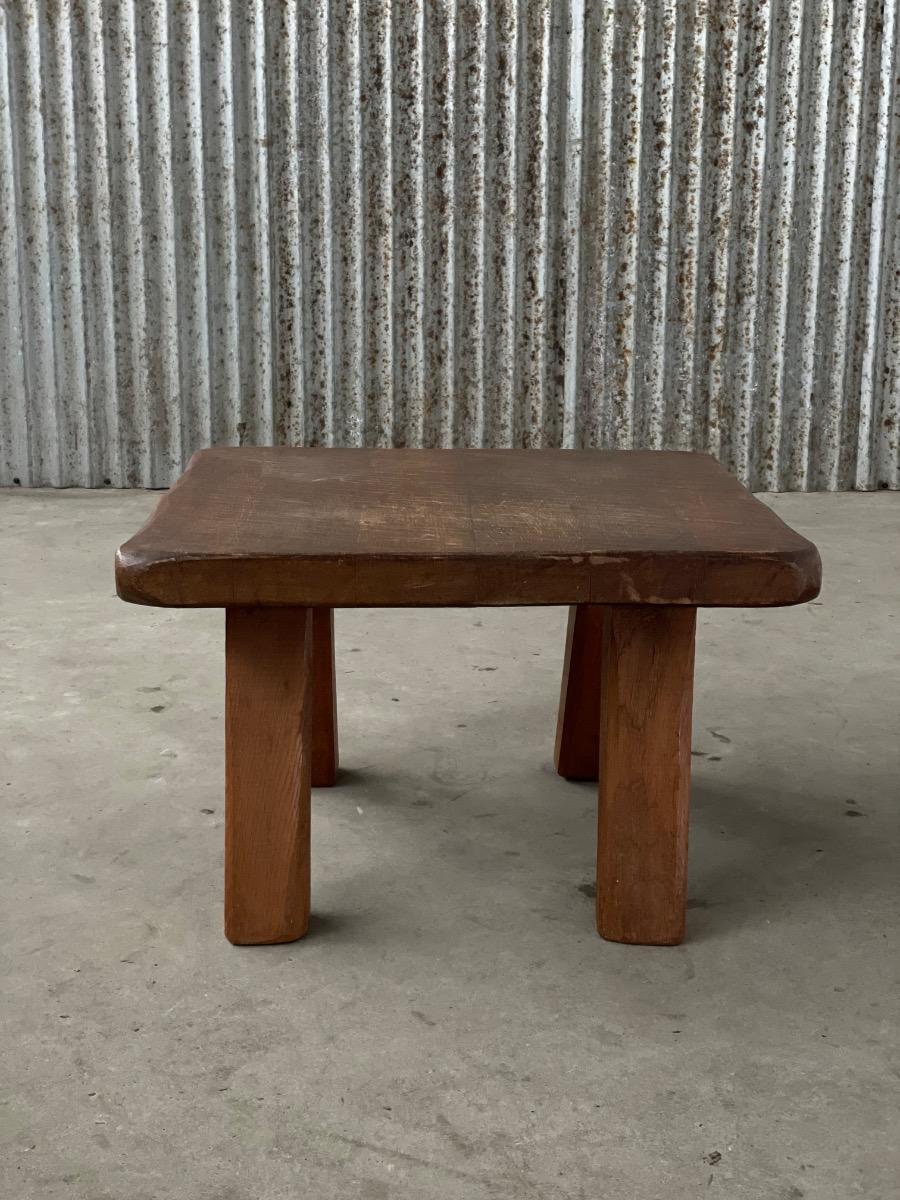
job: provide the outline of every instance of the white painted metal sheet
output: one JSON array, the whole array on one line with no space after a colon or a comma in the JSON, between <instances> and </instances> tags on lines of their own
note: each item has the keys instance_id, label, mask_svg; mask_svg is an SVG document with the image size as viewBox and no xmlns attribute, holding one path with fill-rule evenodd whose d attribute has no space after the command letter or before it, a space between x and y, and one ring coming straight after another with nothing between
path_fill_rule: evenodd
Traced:
<instances>
[{"instance_id":1,"label":"white painted metal sheet","mask_svg":"<svg viewBox=\"0 0 900 1200\"><path fill-rule=\"evenodd\" d=\"M643 446L707 449L755 489L900 488L900 21L893 0L322 0L0 0L0 485L167 486L196 448L215 442L404 446Z\"/></svg>"}]
</instances>

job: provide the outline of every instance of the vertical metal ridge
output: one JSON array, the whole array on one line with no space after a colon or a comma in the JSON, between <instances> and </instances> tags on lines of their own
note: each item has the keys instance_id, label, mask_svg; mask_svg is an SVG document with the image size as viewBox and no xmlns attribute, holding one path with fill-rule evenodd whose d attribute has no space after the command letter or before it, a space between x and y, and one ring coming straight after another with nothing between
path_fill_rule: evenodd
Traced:
<instances>
[{"instance_id":1,"label":"vertical metal ridge","mask_svg":"<svg viewBox=\"0 0 900 1200\"><path fill-rule=\"evenodd\" d=\"M881 328L879 299L883 273L890 244L890 226L886 225L889 188L891 74L897 13L896 5L886 4L872 13L868 37L868 58L865 74L870 83L866 95L867 122L862 143L868 162L864 177L868 192L869 221L859 220L855 223L856 252L861 261L856 275L858 311L857 320L859 332L855 340L857 374L852 394L857 398L856 415L858 434L855 447L843 438L842 451L848 459L844 472L859 489L873 484L873 435L876 427L875 400L875 366Z\"/></svg>"},{"instance_id":2,"label":"vertical metal ridge","mask_svg":"<svg viewBox=\"0 0 900 1200\"><path fill-rule=\"evenodd\" d=\"M454 279L455 221L455 146L454 142L456 41L455 4L450 0L433 0L425 9L425 96L423 120L424 135L425 207L425 300L423 316L425 344L425 371L428 393L423 442L426 446L452 446L454 417L454 369L455 283Z\"/></svg>"},{"instance_id":3,"label":"vertical metal ridge","mask_svg":"<svg viewBox=\"0 0 900 1200\"><path fill-rule=\"evenodd\" d=\"M106 116L107 71L101 0L87 0L73 22L73 41L79 234L82 244L82 271L85 365L89 428L90 460L87 472L71 480L76 484L123 486L125 476L122 453L115 362L115 303L110 176L109 137Z\"/></svg>"},{"instance_id":4,"label":"vertical metal ridge","mask_svg":"<svg viewBox=\"0 0 900 1200\"><path fill-rule=\"evenodd\" d=\"M141 148L138 97L138 48L134 6L131 0L118 0L103 13L109 28L107 63L109 68L106 114L109 131L109 165L111 214L114 230L112 263L115 304L115 350L117 394L119 398L119 423L125 482L128 486L149 486L153 480L151 425L154 401L148 390L146 313L148 298L144 261L143 216L139 154Z\"/></svg>"},{"instance_id":5,"label":"vertical metal ridge","mask_svg":"<svg viewBox=\"0 0 900 1200\"><path fill-rule=\"evenodd\" d=\"M706 0L694 0L677 8L672 144L671 228L667 286L665 404L665 428L668 445L686 451L701 446L695 412L694 386L701 257L701 229L705 123L707 115L706 61L709 14Z\"/></svg>"},{"instance_id":6,"label":"vertical metal ridge","mask_svg":"<svg viewBox=\"0 0 900 1200\"><path fill-rule=\"evenodd\" d=\"M269 9L270 17L268 28L268 73L270 81L267 110L269 150L269 187L271 195L273 372L272 424L275 443L297 443L304 434L303 322L304 300L299 179L299 104L298 13L296 0L287 0Z\"/></svg>"},{"instance_id":7,"label":"vertical metal ridge","mask_svg":"<svg viewBox=\"0 0 900 1200\"><path fill-rule=\"evenodd\" d=\"M774 42L770 49L768 90L772 105L769 125L766 172L763 181L762 208L761 290L758 317L760 328L757 382L760 412L755 445L758 486L768 490L776 490L782 476L784 409L783 403L785 344L789 297L794 274L791 259L792 223L795 207L796 161L800 101L799 88L803 0L790 0L784 14L783 26L773 28Z\"/></svg>"},{"instance_id":8,"label":"vertical metal ridge","mask_svg":"<svg viewBox=\"0 0 900 1200\"><path fill-rule=\"evenodd\" d=\"M200 12L195 0L172 6L170 21L172 87L172 145L176 185L174 199L174 251L176 275L180 378L180 407L183 458L186 462L195 451L212 441L212 417L208 279L203 120L204 93L200 35ZM272 436L271 395L265 411L258 415L259 424ZM93 0L99 11L100 0Z\"/></svg>"},{"instance_id":9,"label":"vertical metal ridge","mask_svg":"<svg viewBox=\"0 0 900 1200\"><path fill-rule=\"evenodd\" d=\"M518 219L516 254L517 297L516 302L517 337L515 347L516 408L513 429L514 444L538 448L544 441L545 358L548 176L548 97L550 62L550 0L537 0L523 6L519 30L519 98L521 118L518 124L516 154L517 161Z\"/></svg>"},{"instance_id":10,"label":"vertical metal ridge","mask_svg":"<svg viewBox=\"0 0 900 1200\"><path fill-rule=\"evenodd\" d=\"M25 0L12 10L11 67L10 94L15 102L11 109L16 126L13 165L17 196L18 238L17 252L23 295L21 330L25 368L24 382L28 419L29 463L22 466L22 473L32 484L45 483L58 486L63 484L57 421L58 406L65 401L56 394L53 301L45 153L44 117L42 103L42 73L45 67L41 43L41 17L36 0Z\"/></svg>"},{"instance_id":11,"label":"vertical metal ridge","mask_svg":"<svg viewBox=\"0 0 900 1200\"><path fill-rule=\"evenodd\" d=\"M200 38L203 85L207 92L204 114L205 217L208 279L211 433L212 441L236 444L240 439L240 357L241 337L239 307L238 247L235 142L235 107L232 8L228 3L209 7L200 4ZM298 414L302 430L302 410Z\"/></svg>"},{"instance_id":12,"label":"vertical metal ridge","mask_svg":"<svg viewBox=\"0 0 900 1200\"><path fill-rule=\"evenodd\" d=\"M488 366L484 377L485 443L507 448L513 445L515 412L516 232L518 221L518 193L516 185L516 147L518 136L518 9L515 0L496 0L487 30L487 74L485 139L484 150L486 160L485 267L484 301L485 309L485 361Z\"/></svg>"},{"instance_id":13,"label":"vertical metal ridge","mask_svg":"<svg viewBox=\"0 0 900 1200\"><path fill-rule=\"evenodd\" d=\"M454 178L456 220L454 367L456 407L453 442L459 445L482 445L484 429L484 311L485 165L484 156L485 116L487 0L458 0L456 19L459 31L456 58L456 156Z\"/></svg>"},{"instance_id":14,"label":"vertical metal ridge","mask_svg":"<svg viewBox=\"0 0 900 1200\"><path fill-rule=\"evenodd\" d=\"M559 432L561 446L568 448L580 446L584 422L579 404L579 381L582 369L582 315L583 311L582 228L586 101L584 59L587 34L586 23L587 17L584 0L568 0L568 55L566 64L564 156L564 197L558 238L562 262L562 334L559 347L561 360L553 364L557 374L562 376L562 408Z\"/></svg>"},{"instance_id":15,"label":"vertical metal ridge","mask_svg":"<svg viewBox=\"0 0 900 1200\"><path fill-rule=\"evenodd\" d=\"M393 257L392 24L392 7L377 0L367 0L363 13L362 104L364 176L365 320L366 437L367 445L386 447L392 445L393 351Z\"/></svg>"},{"instance_id":16,"label":"vertical metal ridge","mask_svg":"<svg viewBox=\"0 0 900 1200\"><path fill-rule=\"evenodd\" d=\"M639 267L642 156L644 151L643 124L646 8L619 0L616 11L616 34L621 71L613 80L613 136L617 150L612 156L611 189L614 215L611 225L607 311L609 351L606 378L609 414L608 444L622 449L634 446L635 422L635 359L636 315L640 274Z\"/></svg>"},{"instance_id":17,"label":"vertical metal ridge","mask_svg":"<svg viewBox=\"0 0 900 1200\"><path fill-rule=\"evenodd\" d=\"M586 26L586 59L596 64L586 81L585 152L582 225L583 296L581 405L584 415L583 445L594 448L605 444L608 402L607 375L607 327L609 315L610 269L610 241L614 215L611 184L613 147L613 92L616 13L611 5L591 6L590 19Z\"/></svg>"},{"instance_id":18,"label":"vertical metal ridge","mask_svg":"<svg viewBox=\"0 0 900 1200\"><path fill-rule=\"evenodd\" d=\"M262 443L272 440L272 350L270 202L268 173L270 142L267 101L266 46L263 0L248 0L243 19L235 25L233 44L234 75L236 92L234 132L236 255L238 284L237 315L239 332L238 361L239 392L236 430L239 442Z\"/></svg>"},{"instance_id":19,"label":"vertical metal ridge","mask_svg":"<svg viewBox=\"0 0 900 1200\"><path fill-rule=\"evenodd\" d=\"M393 109L394 131L394 278L394 414L393 443L397 446L421 446L424 433L425 383L423 312L425 299L424 158L424 0L412 0L399 8L394 23L395 100Z\"/></svg>"},{"instance_id":20,"label":"vertical metal ridge","mask_svg":"<svg viewBox=\"0 0 900 1200\"><path fill-rule=\"evenodd\" d=\"M334 227L332 205L329 40L328 0L307 0L301 11L300 29L301 127L301 149L300 168L306 178L304 193L302 239L306 255L304 271L308 299L304 307L304 343L306 350L306 442L312 445L329 445L334 443L334 414L333 391L334 350L331 316L333 305L333 246Z\"/></svg>"},{"instance_id":21,"label":"vertical metal ridge","mask_svg":"<svg viewBox=\"0 0 900 1200\"><path fill-rule=\"evenodd\" d=\"M543 363L541 409L541 445L557 448L561 446L564 414L564 361L566 277L570 252L577 252L577 240L571 243L564 233L567 181L567 151L566 130L569 108L568 81L569 54L566 46L570 35L570 7L567 0L549 6L546 75L546 159L543 309Z\"/></svg>"},{"instance_id":22,"label":"vertical metal ridge","mask_svg":"<svg viewBox=\"0 0 900 1200\"><path fill-rule=\"evenodd\" d=\"M635 410L640 423L634 432L642 444L654 449L662 448L666 439L666 351L672 198L672 169L677 5L674 0L662 0L649 8L645 36L645 92L641 122L642 159L639 225L639 286L635 324Z\"/></svg>"},{"instance_id":23,"label":"vertical metal ridge","mask_svg":"<svg viewBox=\"0 0 900 1200\"><path fill-rule=\"evenodd\" d=\"M792 267L798 280L788 321L786 342L797 349L786 362L784 390L793 410L786 425L789 442L785 484L789 489L808 490L811 478L812 430L817 384L816 358L821 269L823 252L831 50L833 27L833 0L817 0L805 11L801 43L802 62L800 131L798 137L805 169L799 176L798 201L792 228Z\"/></svg>"},{"instance_id":24,"label":"vertical metal ridge","mask_svg":"<svg viewBox=\"0 0 900 1200\"><path fill-rule=\"evenodd\" d=\"M845 377L847 366L854 210L857 179L857 170L866 13L866 0L837 0L832 46L832 86L829 104L830 132L827 154L832 172L826 205L825 236L832 253L832 268L819 283L825 286L820 299L818 411L814 415L816 485L828 491L839 487L840 441L844 429Z\"/></svg>"},{"instance_id":25,"label":"vertical metal ridge","mask_svg":"<svg viewBox=\"0 0 900 1200\"><path fill-rule=\"evenodd\" d=\"M724 462L733 473L756 484L751 455L754 442L755 404L757 381L757 331L763 179L769 94L767 89L770 21L770 5L762 0L743 0L739 12L738 73L739 77L734 134L733 182L736 212L731 229L726 338L726 373L728 393L725 427Z\"/></svg>"},{"instance_id":26,"label":"vertical metal ridge","mask_svg":"<svg viewBox=\"0 0 900 1200\"><path fill-rule=\"evenodd\" d=\"M882 246L882 263L877 304L879 317L875 356L874 381L872 466L865 486L883 488L900 488L900 16L895 13L893 18L892 63L888 73L892 80L887 131L887 181L884 232Z\"/></svg>"},{"instance_id":27,"label":"vertical metal ridge","mask_svg":"<svg viewBox=\"0 0 900 1200\"><path fill-rule=\"evenodd\" d=\"M332 320L335 361L334 375L335 439L338 444L362 445L365 437L363 282L364 241L362 184L363 168L361 75L362 0L347 4L333 0L330 16L330 33L332 129L332 207L335 225L333 260L335 305ZM277 101L277 78L273 82L273 106Z\"/></svg>"},{"instance_id":28,"label":"vertical metal ridge","mask_svg":"<svg viewBox=\"0 0 900 1200\"><path fill-rule=\"evenodd\" d=\"M698 289L701 317L696 327L695 420L702 423L695 443L718 458L723 455L723 427L728 415L728 385L727 358L730 323L728 296L732 242L734 150L738 81L739 0L724 0L711 8L706 83L708 98L704 135L702 241L706 244Z\"/></svg>"},{"instance_id":29,"label":"vertical metal ridge","mask_svg":"<svg viewBox=\"0 0 900 1200\"><path fill-rule=\"evenodd\" d=\"M9 19L6 7L0 3L0 302L0 483L18 482L27 486L31 483L31 458L29 446L30 419L25 371L25 342L21 305L24 288L20 275L14 157L14 115L12 111L12 83L9 70L11 61Z\"/></svg>"},{"instance_id":30,"label":"vertical metal ridge","mask_svg":"<svg viewBox=\"0 0 900 1200\"><path fill-rule=\"evenodd\" d=\"M44 129L49 240L51 259L51 299L53 306L55 389L64 402L55 406L60 448L60 482L66 484L89 475L90 451L84 335L81 241L78 226L78 170L76 146L70 0L57 0L47 6L45 28L45 51L48 70L44 71L46 106Z\"/></svg>"},{"instance_id":31,"label":"vertical metal ridge","mask_svg":"<svg viewBox=\"0 0 900 1200\"><path fill-rule=\"evenodd\" d=\"M246 0L20 0L0 5L0 484L169 485L195 449L212 442L336 445L650 446L708 450L755 488L900 487L900 29L894 0L609 0Z\"/></svg>"},{"instance_id":32,"label":"vertical metal ridge","mask_svg":"<svg viewBox=\"0 0 900 1200\"><path fill-rule=\"evenodd\" d=\"M151 408L149 477L175 480L183 457L180 414L180 359L177 326L177 290L174 245L174 183L170 91L170 32L166 0L154 0L137 9L140 26L138 46L140 144L138 148L143 213L142 217L147 321L147 393Z\"/></svg>"}]
</instances>

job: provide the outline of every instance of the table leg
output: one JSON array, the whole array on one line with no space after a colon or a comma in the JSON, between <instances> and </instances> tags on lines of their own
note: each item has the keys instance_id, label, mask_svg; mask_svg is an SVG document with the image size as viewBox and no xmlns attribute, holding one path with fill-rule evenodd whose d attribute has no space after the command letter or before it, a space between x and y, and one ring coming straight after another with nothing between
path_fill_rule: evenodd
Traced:
<instances>
[{"instance_id":1,"label":"table leg","mask_svg":"<svg viewBox=\"0 0 900 1200\"><path fill-rule=\"evenodd\" d=\"M313 699L311 783L313 787L330 787L336 783L338 763L338 744L334 642L334 616L332 608L316 608L312 610L313 642Z\"/></svg>"},{"instance_id":2,"label":"table leg","mask_svg":"<svg viewBox=\"0 0 900 1200\"><path fill-rule=\"evenodd\" d=\"M569 612L554 758L556 769L561 776L571 780L597 780L599 762L600 716L600 683L603 633L603 605L572 605Z\"/></svg>"},{"instance_id":3,"label":"table leg","mask_svg":"<svg viewBox=\"0 0 900 1200\"><path fill-rule=\"evenodd\" d=\"M307 931L310 902L310 774L312 651L312 618L310 609L231 607L226 614L226 808L225 831L225 933L234 944L278 943L301 938Z\"/></svg>"},{"instance_id":4,"label":"table leg","mask_svg":"<svg viewBox=\"0 0 900 1200\"><path fill-rule=\"evenodd\" d=\"M605 613L601 710L597 902L597 931L608 940L644 944L676 944L683 939L686 903L692 690L696 609L688 606L609 606Z\"/></svg>"}]
</instances>

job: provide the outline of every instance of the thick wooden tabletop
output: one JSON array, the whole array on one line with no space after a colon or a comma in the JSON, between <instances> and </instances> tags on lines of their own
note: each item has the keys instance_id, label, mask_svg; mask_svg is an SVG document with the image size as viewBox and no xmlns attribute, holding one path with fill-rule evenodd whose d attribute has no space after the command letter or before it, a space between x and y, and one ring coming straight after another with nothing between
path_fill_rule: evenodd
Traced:
<instances>
[{"instance_id":1,"label":"thick wooden tabletop","mask_svg":"<svg viewBox=\"0 0 900 1200\"><path fill-rule=\"evenodd\" d=\"M133 603L167 606L289 605L304 606L451 606L598 603L754 606L795 604L815 597L821 580L818 551L755 498L708 455L678 452L527 450L373 450L369 449L213 448L196 453L183 477L162 499L148 523L118 551L116 567L118 594Z\"/></svg>"}]
</instances>

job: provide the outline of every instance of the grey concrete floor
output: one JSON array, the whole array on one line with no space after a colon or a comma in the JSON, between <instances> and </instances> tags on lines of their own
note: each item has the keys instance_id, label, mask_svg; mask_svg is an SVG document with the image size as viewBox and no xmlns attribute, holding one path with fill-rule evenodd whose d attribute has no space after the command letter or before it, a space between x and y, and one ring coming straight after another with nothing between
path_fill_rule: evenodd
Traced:
<instances>
[{"instance_id":1,"label":"grey concrete floor","mask_svg":"<svg viewBox=\"0 0 900 1200\"><path fill-rule=\"evenodd\" d=\"M0 777L5 831L0 848L4 1025L0 1194L13 1200L287 1200L293 1197L439 1200L672 1200L698 1196L784 1200L900 1197L898 1010L900 879L900 495L774 496L773 507L821 546L827 580L819 602L792 610L703 612L698 633L689 938L679 949L649 949L602 943L593 931L594 787L560 781L550 766L565 617L563 609L339 613L337 633L343 775L337 789L314 793L313 929L303 943L235 950L221 936L223 621L221 614L127 607L113 596L112 550L152 509L153 493L0 492Z\"/></svg>"}]
</instances>

